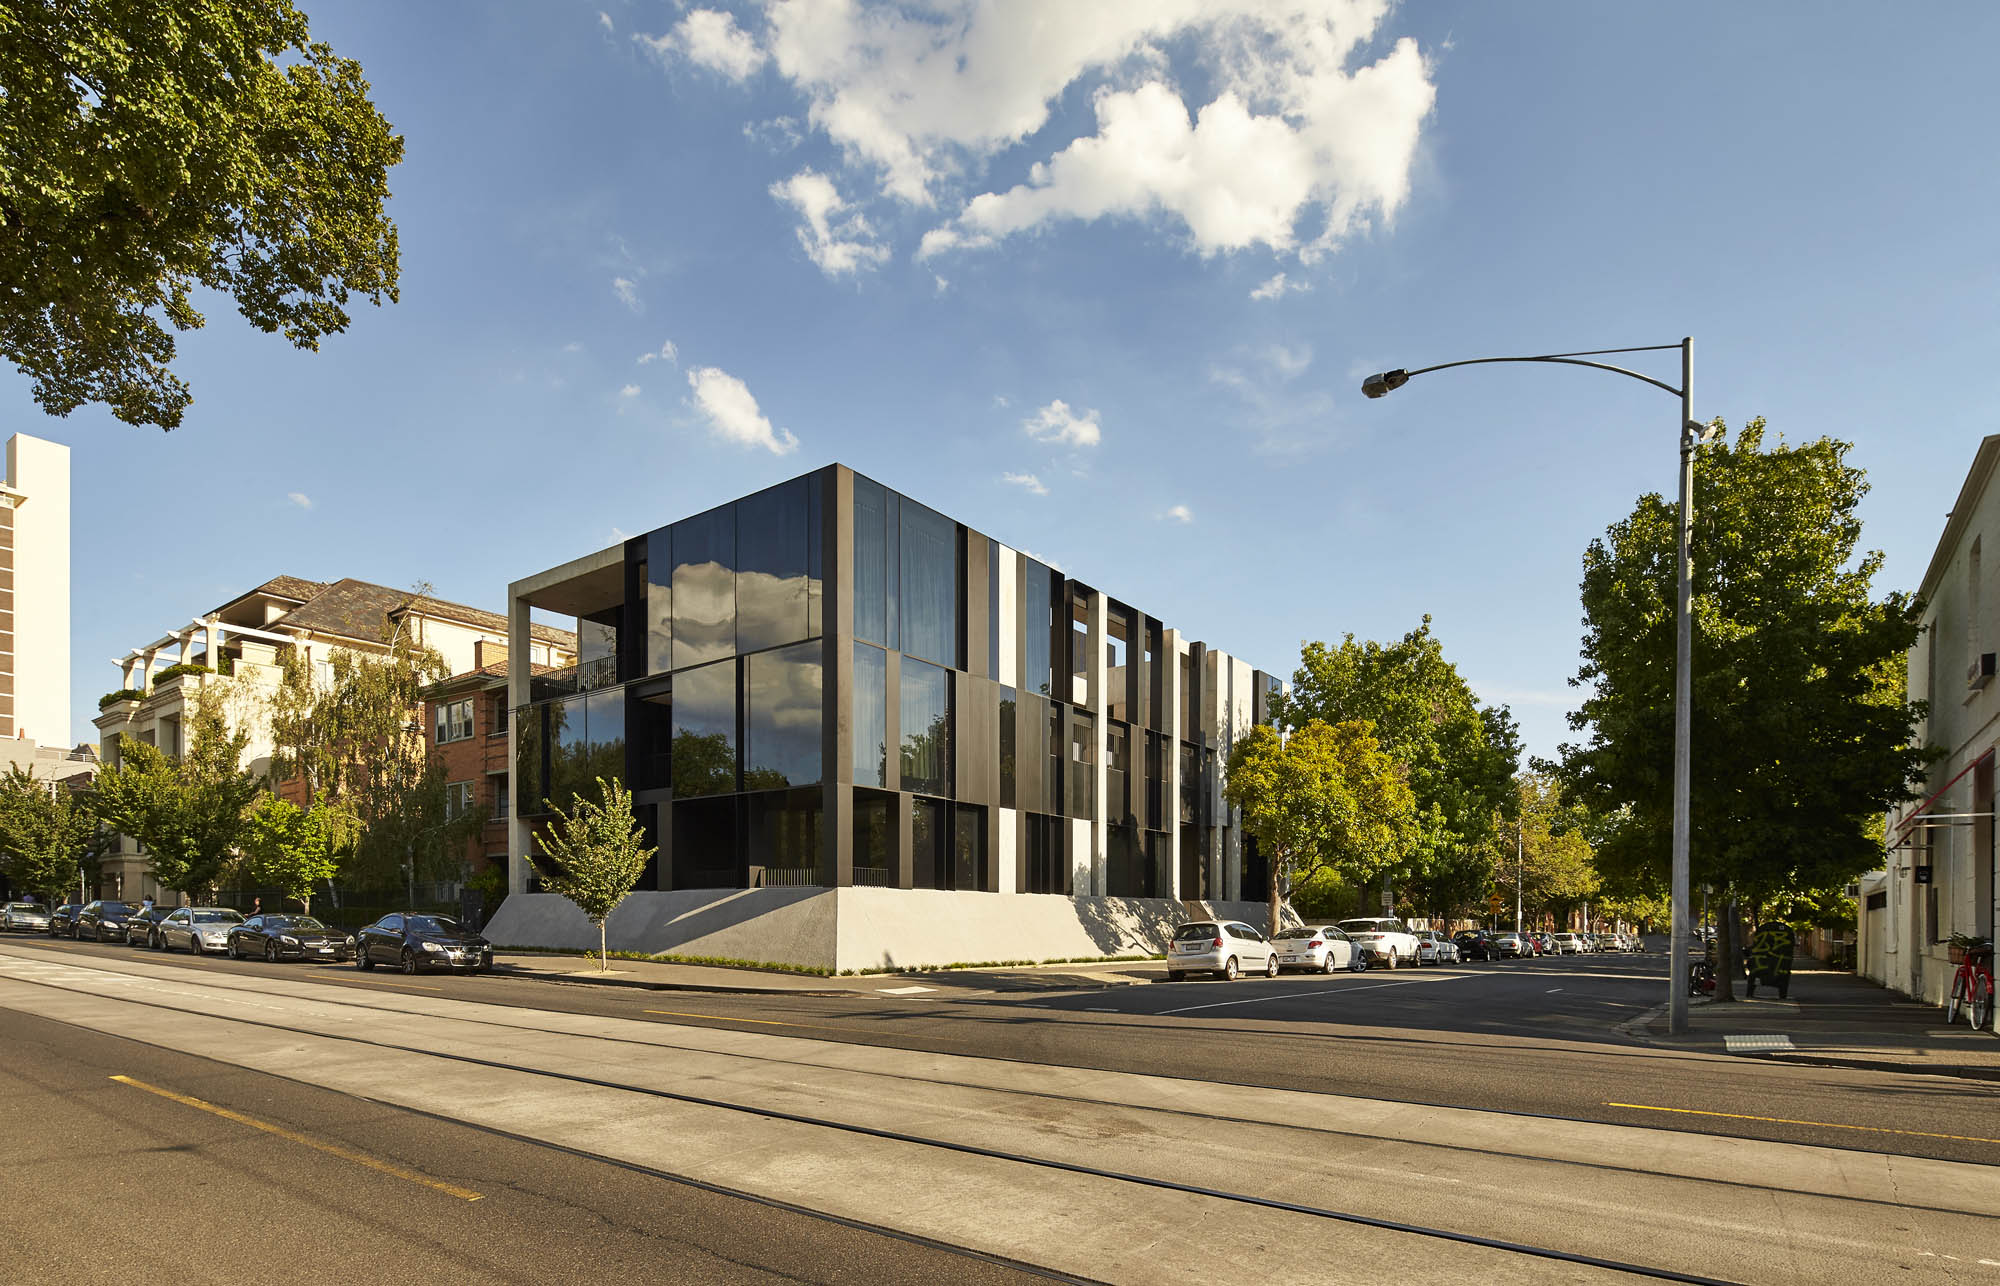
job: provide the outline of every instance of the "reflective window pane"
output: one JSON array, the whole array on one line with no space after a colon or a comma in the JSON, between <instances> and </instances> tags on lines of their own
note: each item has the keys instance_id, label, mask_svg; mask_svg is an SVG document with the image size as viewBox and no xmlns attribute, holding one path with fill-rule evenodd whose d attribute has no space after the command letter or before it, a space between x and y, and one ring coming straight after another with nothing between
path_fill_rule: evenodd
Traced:
<instances>
[{"instance_id":1,"label":"reflective window pane","mask_svg":"<svg viewBox=\"0 0 2000 1286\"><path fill-rule=\"evenodd\" d=\"M854 784L881 787L886 786L887 688L887 655L883 649L856 642L853 649L852 752Z\"/></svg>"},{"instance_id":2,"label":"reflective window pane","mask_svg":"<svg viewBox=\"0 0 2000 1286\"><path fill-rule=\"evenodd\" d=\"M1053 636L1052 609L1056 580L1050 568L1032 560L1026 560L1026 580L1021 609L1025 624L1025 639L1023 683L1027 691L1045 696L1055 696L1052 685L1051 640Z\"/></svg>"},{"instance_id":3,"label":"reflective window pane","mask_svg":"<svg viewBox=\"0 0 2000 1286\"><path fill-rule=\"evenodd\" d=\"M880 485L856 475L854 482L854 629L856 638L887 645L887 581L886 495Z\"/></svg>"},{"instance_id":4,"label":"reflective window pane","mask_svg":"<svg viewBox=\"0 0 2000 1286\"><path fill-rule=\"evenodd\" d=\"M821 780L822 688L821 646L814 641L760 653L745 658L745 715L744 790L767 790L816 784Z\"/></svg>"},{"instance_id":5,"label":"reflective window pane","mask_svg":"<svg viewBox=\"0 0 2000 1286\"><path fill-rule=\"evenodd\" d=\"M807 577L809 504L807 479L797 479L736 502L736 648L740 654L795 642L809 636Z\"/></svg>"},{"instance_id":6,"label":"reflective window pane","mask_svg":"<svg viewBox=\"0 0 2000 1286\"><path fill-rule=\"evenodd\" d=\"M628 735L632 745L633 776L629 787L635 791L667 788L671 783L672 698L671 691L630 698L627 709Z\"/></svg>"},{"instance_id":7,"label":"reflective window pane","mask_svg":"<svg viewBox=\"0 0 2000 1286\"><path fill-rule=\"evenodd\" d=\"M557 809L568 810L572 808L576 796L588 782L586 774L589 756L586 726L587 695L580 695L563 701L550 703L547 708L549 727L549 801Z\"/></svg>"},{"instance_id":8,"label":"reflective window pane","mask_svg":"<svg viewBox=\"0 0 2000 1286\"><path fill-rule=\"evenodd\" d=\"M957 804L953 806L953 824L950 887L962 891L979 891L984 889L987 870L987 850L985 826L985 809L975 805Z\"/></svg>"},{"instance_id":9,"label":"reflective window pane","mask_svg":"<svg viewBox=\"0 0 2000 1286\"><path fill-rule=\"evenodd\" d=\"M647 617L647 673L666 673L673 668L672 647L672 586L673 570L671 528L662 528L648 534L646 607Z\"/></svg>"},{"instance_id":10,"label":"reflective window pane","mask_svg":"<svg viewBox=\"0 0 2000 1286\"><path fill-rule=\"evenodd\" d=\"M519 812L524 815L539 814L544 811L543 801L547 793L545 776L545 752L546 706L524 705L516 711L514 736L516 749L513 779L516 784Z\"/></svg>"},{"instance_id":11,"label":"reflective window pane","mask_svg":"<svg viewBox=\"0 0 2000 1286\"><path fill-rule=\"evenodd\" d=\"M823 805L818 790L792 790L752 794L745 797L748 842L747 857L753 887L794 887L819 885L822 848Z\"/></svg>"},{"instance_id":12,"label":"reflective window pane","mask_svg":"<svg viewBox=\"0 0 2000 1286\"><path fill-rule=\"evenodd\" d=\"M587 699L585 762L582 767L578 789L587 798L600 801L603 796L596 783L600 778L608 782L621 783L626 778L625 695L621 688L609 688L591 693Z\"/></svg>"},{"instance_id":13,"label":"reflective window pane","mask_svg":"<svg viewBox=\"0 0 2000 1286\"><path fill-rule=\"evenodd\" d=\"M738 843L737 827L738 799L728 798L678 800L671 806L673 831L672 860L674 889L734 888L743 886L737 855Z\"/></svg>"},{"instance_id":14,"label":"reflective window pane","mask_svg":"<svg viewBox=\"0 0 2000 1286\"><path fill-rule=\"evenodd\" d=\"M999 746L1000 804L1004 807L1016 807L1017 773L1017 705L1015 688L1002 686L999 690Z\"/></svg>"},{"instance_id":15,"label":"reflective window pane","mask_svg":"<svg viewBox=\"0 0 2000 1286\"><path fill-rule=\"evenodd\" d=\"M735 572L735 523L731 506L676 523L673 529L674 572L672 578L674 667L678 669L730 656L735 649L736 581Z\"/></svg>"},{"instance_id":16,"label":"reflective window pane","mask_svg":"<svg viewBox=\"0 0 2000 1286\"><path fill-rule=\"evenodd\" d=\"M957 559L957 526L949 519L905 498L901 503L901 651L948 666L957 666L959 594Z\"/></svg>"},{"instance_id":17,"label":"reflective window pane","mask_svg":"<svg viewBox=\"0 0 2000 1286\"><path fill-rule=\"evenodd\" d=\"M617 681L618 629L619 608L610 608L577 619L578 657L577 671L579 688L585 690L601 688Z\"/></svg>"},{"instance_id":18,"label":"reflective window pane","mask_svg":"<svg viewBox=\"0 0 2000 1286\"><path fill-rule=\"evenodd\" d=\"M885 887L893 884L893 855L896 794L856 788L853 809L854 824L853 847L854 885L867 887Z\"/></svg>"},{"instance_id":19,"label":"reflective window pane","mask_svg":"<svg viewBox=\"0 0 2000 1286\"><path fill-rule=\"evenodd\" d=\"M942 796L949 794L949 768L951 753L950 671L905 657L901 667L900 692L902 788L906 791Z\"/></svg>"},{"instance_id":20,"label":"reflective window pane","mask_svg":"<svg viewBox=\"0 0 2000 1286\"><path fill-rule=\"evenodd\" d=\"M950 867L949 838L946 811L948 805L941 801L915 797L911 804L911 826L914 888L948 889L950 885Z\"/></svg>"},{"instance_id":21,"label":"reflective window pane","mask_svg":"<svg viewBox=\"0 0 2000 1286\"><path fill-rule=\"evenodd\" d=\"M1085 818L1093 817L1095 809L1096 751L1094 737L1094 719L1090 714L1073 710L1071 721L1069 803L1069 816Z\"/></svg>"},{"instance_id":22,"label":"reflective window pane","mask_svg":"<svg viewBox=\"0 0 2000 1286\"><path fill-rule=\"evenodd\" d=\"M1105 809L1107 818L1114 822L1130 819L1129 787L1130 771L1130 726L1114 721L1108 721L1106 753L1106 794Z\"/></svg>"},{"instance_id":23,"label":"reflective window pane","mask_svg":"<svg viewBox=\"0 0 2000 1286\"><path fill-rule=\"evenodd\" d=\"M672 769L674 792L677 798L710 795L736 790L736 662L726 661L679 673L674 679Z\"/></svg>"}]
</instances>

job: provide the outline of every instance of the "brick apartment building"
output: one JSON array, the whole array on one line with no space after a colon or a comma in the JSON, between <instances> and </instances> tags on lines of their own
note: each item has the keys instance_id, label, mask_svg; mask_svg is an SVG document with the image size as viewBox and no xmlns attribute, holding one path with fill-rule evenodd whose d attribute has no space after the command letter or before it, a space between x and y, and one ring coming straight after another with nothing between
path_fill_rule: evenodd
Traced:
<instances>
[{"instance_id":1,"label":"brick apartment building","mask_svg":"<svg viewBox=\"0 0 2000 1286\"><path fill-rule=\"evenodd\" d=\"M475 874L492 864L504 871L508 845L508 822L514 807L510 781L507 647L482 641L475 649L475 668L446 679L426 690L424 724L429 731L431 750L446 771L448 815L454 817L477 807L486 809L486 820L479 833L468 839L465 854L468 872ZM539 676L557 667L536 663L531 669Z\"/></svg>"}]
</instances>

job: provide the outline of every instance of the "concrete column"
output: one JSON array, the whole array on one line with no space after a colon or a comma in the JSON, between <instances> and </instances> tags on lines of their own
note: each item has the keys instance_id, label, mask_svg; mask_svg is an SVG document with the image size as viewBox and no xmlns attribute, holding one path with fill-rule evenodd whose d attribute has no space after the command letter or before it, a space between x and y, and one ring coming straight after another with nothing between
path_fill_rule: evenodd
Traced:
<instances>
[{"instance_id":1,"label":"concrete column","mask_svg":"<svg viewBox=\"0 0 2000 1286\"><path fill-rule=\"evenodd\" d=\"M531 659L530 603L526 597L510 586L508 604L508 699L510 708L516 712L530 701ZM511 788L515 803L507 822L509 860L507 868L508 892L525 892L526 882L525 858L529 851L530 833L528 825L522 818L523 790L526 784L511 779L512 767L519 762L517 742L523 720L510 716L508 736L508 758Z\"/></svg>"},{"instance_id":2,"label":"concrete column","mask_svg":"<svg viewBox=\"0 0 2000 1286\"><path fill-rule=\"evenodd\" d=\"M1109 712L1108 674L1106 662L1107 630L1107 597L1101 592L1093 590L1089 593L1086 610L1088 658L1086 669L1093 723L1094 749L1094 807L1091 822L1091 893L1102 896L1106 891L1106 856L1108 849L1108 817L1109 813L1107 752Z\"/></svg>"},{"instance_id":3,"label":"concrete column","mask_svg":"<svg viewBox=\"0 0 2000 1286\"><path fill-rule=\"evenodd\" d=\"M155 649L148 649L142 655L141 681L134 686L143 690L151 688L155 660L157 653Z\"/></svg>"},{"instance_id":4,"label":"concrete column","mask_svg":"<svg viewBox=\"0 0 2000 1286\"><path fill-rule=\"evenodd\" d=\"M191 651L194 632L191 628L182 632L178 639L179 654L177 664L188 664L191 659Z\"/></svg>"},{"instance_id":5,"label":"concrete column","mask_svg":"<svg viewBox=\"0 0 2000 1286\"><path fill-rule=\"evenodd\" d=\"M831 887L850 887L853 883L854 796L853 791L853 474L848 468L837 466L811 478L808 485L823 488L820 499L822 566L821 606L823 711L822 719L823 817L821 879Z\"/></svg>"},{"instance_id":6,"label":"concrete column","mask_svg":"<svg viewBox=\"0 0 2000 1286\"><path fill-rule=\"evenodd\" d=\"M220 632L217 623L212 617L204 621L204 635L205 651L210 666L220 672Z\"/></svg>"},{"instance_id":7,"label":"concrete column","mask_svg":"<svg viewBox=\"0 0 2000 1286\"><path fill-rule=\"evenodd\" d=\"M1179 656L1179 631L1163 629L1161 650L1155 661L1162 668L1161 699L1165 707L1158 722L1165 730L1166 743L1162 785L1163 827L1172 838L1166 887L1168 896L1179 899L1190 895L1181 887L1181 845L1195 840L1192 835L1184 835L1180 819L1181 777L1180 675Z\"/></svg>"},{"instance_id":8,"label":"concrete column","mask_svg":"<svg viewBox=\"0 0 2000 1286\"><path fill-rule=\"evenodd\" d=\"M122 685L123 689L132 690L138 686L135 680L135 672L138 662L137 655L128 655L121 663L123 679Z\"/></svg>"}]
</instances>

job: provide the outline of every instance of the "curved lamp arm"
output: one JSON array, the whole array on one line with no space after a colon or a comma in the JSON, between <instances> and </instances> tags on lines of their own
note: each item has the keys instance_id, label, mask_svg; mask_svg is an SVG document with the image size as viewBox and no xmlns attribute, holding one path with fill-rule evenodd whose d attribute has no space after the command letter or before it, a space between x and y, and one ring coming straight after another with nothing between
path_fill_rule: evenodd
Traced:
<instances>
[{"instance_id":1,"label":"curved lamp arm","mask_svg":"<svg viewBox=\"0 0 2000 1286\"><path fill-rule=\"evenodd\" d=\"M1569 364L1607 371L1639 380L1677 397L1684 397L1685 390L1636 371L1605 363L1583 360L1590 357L1630 352L1665 351L1681 349L1683 345L1675 344L1530 356L1471 359L1438 364L1413 370L1397 369L1370 376L1362 383L1362 390L1368 398L1379 398L1400 387L1413 376L1459 366L1500 363L1534 363Z\"/></svg>"}]
</instances>

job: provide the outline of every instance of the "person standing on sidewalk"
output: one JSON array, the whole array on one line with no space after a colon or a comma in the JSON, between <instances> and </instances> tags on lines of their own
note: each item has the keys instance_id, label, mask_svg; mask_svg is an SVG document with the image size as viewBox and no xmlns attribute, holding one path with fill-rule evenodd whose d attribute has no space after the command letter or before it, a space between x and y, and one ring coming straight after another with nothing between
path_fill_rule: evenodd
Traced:
<instances>
[{"instance_id":1,"label":"person standing on sidewalk","mask_svg":"<svg viewBox=\"0 0 2000 1286\"><path fill-rule=\"evenodd\" d=\"M1773 920L1760 925L1750 943L1745 998L1754 996L1759 981L1775 986L1781 1000L1788 999L1789 982L1795 937L1792 927L1783 920Z\"/></svg>"}]
</instances>

